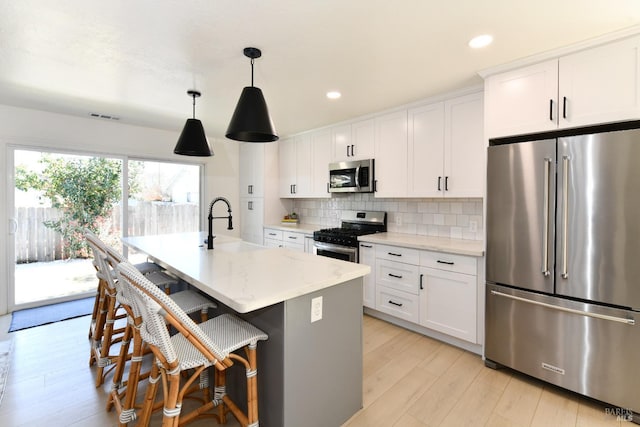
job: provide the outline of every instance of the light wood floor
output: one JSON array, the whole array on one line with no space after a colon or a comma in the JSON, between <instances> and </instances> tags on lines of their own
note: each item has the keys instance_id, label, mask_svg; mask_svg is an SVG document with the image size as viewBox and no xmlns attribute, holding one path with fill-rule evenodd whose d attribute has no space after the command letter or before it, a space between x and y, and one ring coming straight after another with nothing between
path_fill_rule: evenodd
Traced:
<instances>
[{"instance_id":1,"label":"light wood floor","mask_svg":"<svg viewBox=\"0 0 640 427\"><path fill-rule=\"evenodd\" d=\"M485 367L479 356L422 336L365 315L364 320L364 407L344 425L350 427L366 426L403 427L450 426L578 426L622 425L615 416L607 414L605 405L576 395L508 370L493 370ZM87 338L88 316L8 334L15 340L6 392L0 408L0 426L111 426L116 424L116 414L105 412L104 405L111 381L97 390L94 386L94 369L88 367L89 344ZM0 340L7 336L8 315L0 318ZM200 420L189 425L195 426L216 425L213 420ZM238 425L233 419L226 425L233 427Z\"/></svg>"}]
</instances>

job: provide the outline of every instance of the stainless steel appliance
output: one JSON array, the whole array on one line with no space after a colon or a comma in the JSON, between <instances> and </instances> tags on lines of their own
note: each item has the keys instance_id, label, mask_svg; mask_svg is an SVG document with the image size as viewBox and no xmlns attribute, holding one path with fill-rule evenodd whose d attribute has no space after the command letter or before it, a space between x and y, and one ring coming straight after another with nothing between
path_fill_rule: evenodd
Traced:
<instances>
[{"instance_id":1,"label":"stainless steel appliance","mask_svg":"<svg viewBox=\"0 0 640 427\"><path fill-rule=\"evenodd\" d=\"M368 159L366 160L348 161L329 164L329 192L374 192L374 159Z\"/></svg>"},{"instance_id":2,"label":"stainless steel appliance","mask_svg":"<svg viewBox=\"0 0 640 427\"><path fill-rule=\"evenodd\" d=\"M640 320L640 167L640 130L611 130L602 132L529 141L513 140L492 140L488 149L487 196L486 321L485 354L488 365L503 365L579 393L612 404L628 418L640 410L640 394L637 389L640 379L640 325L635 323Z\"/></svg>"},{"instance_id":3,"label":"stainless steel appliance","mask_svg":"<svg viewBox=\"0 0 640 427\"><path fill-rule=\"evenodd\" d=\"M358 236L380 232L386 232L386 212L356 211L343 211L341 219L341 227L337 228L323 229L314 232L314 248L317 255L329 257L354 262L359 262L358 249Z\"/></svg>"}]
</instances>

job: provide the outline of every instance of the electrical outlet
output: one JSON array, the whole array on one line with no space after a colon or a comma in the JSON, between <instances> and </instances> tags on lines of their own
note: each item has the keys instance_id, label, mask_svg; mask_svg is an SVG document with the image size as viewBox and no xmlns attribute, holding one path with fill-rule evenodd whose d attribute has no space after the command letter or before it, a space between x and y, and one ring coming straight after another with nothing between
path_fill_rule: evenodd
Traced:
<instances>
[{"instance_id":1,"label":"electrical outlet","mask_svg":"<svg viewBox=\"0 0 640 427\"><path fill-rule=\"evenodd\" d=\"M319 297L313 298L311 301L311 323L315 322L322 319L323 303L323 297L321 296Z\"/></svg>"},{"instance_id":2,"label":"electrical outlet","mask_svg":"<svg viewBox=\"0 0 640 427\"><path fill-rule=\"evenodd\" d=\"M402 226L402 215L400 214L396 214L395 217L395 222L397 226Z\"/></svg>"},{"instance_id":3,"label":"electrical outlet","mask_svg":"<svg viewBox=\"0 0 640 427\"><path fill-rule=\"evenodd\" d=\"M470 232L477 232L477 221L469 221L469 228Z\"/></svg>"}]
</instances>

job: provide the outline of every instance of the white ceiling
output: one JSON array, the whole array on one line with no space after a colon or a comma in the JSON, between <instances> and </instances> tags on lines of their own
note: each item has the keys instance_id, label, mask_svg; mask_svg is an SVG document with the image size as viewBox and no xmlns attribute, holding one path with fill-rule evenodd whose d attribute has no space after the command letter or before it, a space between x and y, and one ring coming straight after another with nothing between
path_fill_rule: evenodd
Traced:
<instances>
[{"instance_id":1,"label":"white ceiling","mask_svg":"<svg viewBox=\"0 0 640 427\"><path fill-rule=\"evenodd\" d=\"M85 116L92 112L119 117L122 122L180 131L186 118L191 116L191 100L185 91L195 88L203 93L197 104L196 117L202 120L208 137L223 137L242 87L250 85L250 62L241 51L248 46L260 47L264 55L255 61L255 85L262 89L279 135L283 136L393 107L483 82L477 74L479 70L640 24L640 0L198 0L0 0L0 103ZM494 43L485 49L473 50L466 45L469 39L484 32L494 35ZM329 90L341 90L342 99L330 102L324 95Z\"/></svg>"}]
</instances>

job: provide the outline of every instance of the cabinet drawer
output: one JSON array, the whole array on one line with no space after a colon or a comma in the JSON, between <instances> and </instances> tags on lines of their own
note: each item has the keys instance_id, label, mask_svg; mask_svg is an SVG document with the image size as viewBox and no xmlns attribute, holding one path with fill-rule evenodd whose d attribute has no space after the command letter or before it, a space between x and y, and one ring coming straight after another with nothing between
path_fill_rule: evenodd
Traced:
<instances>
[{"instance_id":1,"label":"cabinet drawer","mask_svg":"<svg viewBox=\"0 0 640 427\"><path fill-rule=\"evenodd\" d=\"M304 245L304 234L302 233L292 232L288 231L284 231L283 233L282 231L282 241L297 244Z\"/></svg>"},{"instance_id":2,"label":"cabinet drawer","mask_svg":"<svg viewBox=\"0 0 640 427\"><path fill-rule=\"evenodd\" d=\"M283 244L281 240L267 239L266 237L264 240L264 246L271 248L283 247Z\"/></svg>"},{"instance_id":3,"label":"cabinet drawer","mask_svg":"<svg viewBox=\"0 0 640 427\"><path fill-rule=\"evenodd\" d=\"M419 266L391 261L384 259L378 259L376 262L376 272L377 284L416 295L419 293Z\"/></svg>"},{"instance_id":4,"label":"cabinet drawer","mask_svg":"<svg viewBox=\"0 0 640 427\"><path fill-rule=\"evenodd\" d=\"M377 286L376 291L376 309L380 311L388 314L417 324L419 320L419 303L418 296L382 286Z\"/></svg>"},{"instance_id":5,"label":"cabinet drawer","mask_svg":"<svg viewBox=\"0 0 640 427\"><path fill-rule=\"evenodd\" d=\"M376 245L376 257L381 259L385 259L410 264L419 264L419 251L415 249L401 247L382 245Z\"/></svg>"},{"instance_id":6,"label":"cabinet drawer","mask_svg":"<svg viewBox=\"0 0 640 427\"><path fill-rule=\"evenodd\" d=\"M283 236L283 232L281 230L271 229L264 229L264 239L282 240Z\"/></svg>"},{"instance_id":7,"label":"cabinet drawer","mask_svg":"<svg viewBox=\"0 0 640 427\"><path fill-rule=\"evenodd\" d=\"M438 252L420 251L420 265L425 267L473 275L477 275L477 258L468 256L443 253Z\"/></svg>"}]
</instances>

